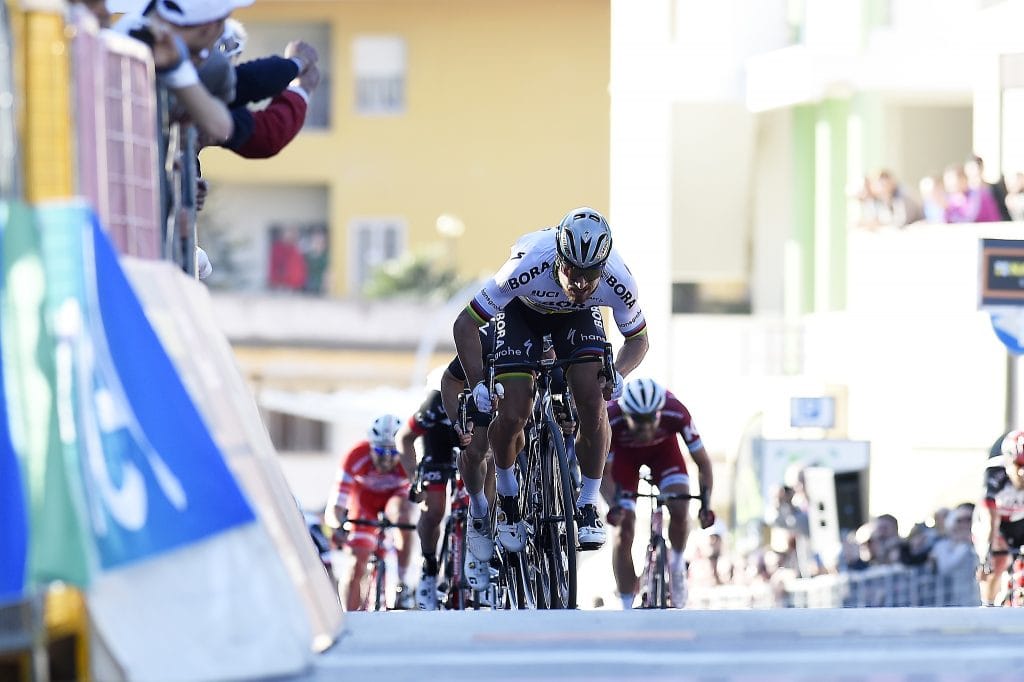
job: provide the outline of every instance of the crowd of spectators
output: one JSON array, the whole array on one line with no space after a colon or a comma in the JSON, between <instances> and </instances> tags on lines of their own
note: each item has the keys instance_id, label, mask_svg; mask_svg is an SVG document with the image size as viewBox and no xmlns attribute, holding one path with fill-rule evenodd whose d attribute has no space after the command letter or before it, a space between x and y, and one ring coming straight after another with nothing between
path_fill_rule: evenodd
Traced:
<instances>
[{"instance_id":1,"label":"crowd of spectators","mask_svg":"<svg viewBox=\"0 0 1024 682\"><path fill-rule=\"evenodd\" d=\"M984 164L981 157L974 155L961 164L949 164L942 173L921 178L915 191L908 188L890 170L881 169L865 177L850 194L857 207L856 226L871 230L889 227L901 228L916 223L973 223L1024 220L1024 171L1004 176L994 183L986 182Z\"/></svg>"},{"instance_id":2,"label":"crowd of spectators","mask_svg":"<svg viewBox=\"0 0 1024 682\"><path fill-rule=\"evenodd\" d=\"M703 589L727 586L755 591L766 589L773 594L775 605L790 605L786 594L796 580L829 575L852 578L897 573L924 586L914 596L923 605L976 605L978 597L974 575L981 563L972 531L974 520L974 504L966 501L952 509L940 508L929 518L915 523L903 534L894 515L882 514L854 529L843 531L837 551L826 555L815 550L809 533L808 500L799 476L778 488L761 523L752 535L759 540L755 543L745 542L740 535L730 551L721 524L694 534L688 547L691 594L698 594ZM877 594L867 596L857 595L858 605L895 605L906 595ZM894 589L891 579L884 584L884 589Z\"/></svg>"}]
</instances>

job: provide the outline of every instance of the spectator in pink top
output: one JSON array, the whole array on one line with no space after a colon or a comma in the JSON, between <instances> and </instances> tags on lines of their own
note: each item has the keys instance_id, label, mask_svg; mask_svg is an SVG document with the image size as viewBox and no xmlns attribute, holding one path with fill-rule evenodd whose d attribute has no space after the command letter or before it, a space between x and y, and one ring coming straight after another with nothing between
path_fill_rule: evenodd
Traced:
<instances>
[{"instance_id":1,"label":"spectator in pink top","mask_svg":"<svg viewBox=\"0 0 1024 682\"><path fill-rule=\"evenodd\" d=\"M947 194L946 223L957 223L997 222L1001 220L1000 211L991 190L977 176L972 184L964 166L950 166L944 171L943 180Z\"/></svg>"}]
</instances>

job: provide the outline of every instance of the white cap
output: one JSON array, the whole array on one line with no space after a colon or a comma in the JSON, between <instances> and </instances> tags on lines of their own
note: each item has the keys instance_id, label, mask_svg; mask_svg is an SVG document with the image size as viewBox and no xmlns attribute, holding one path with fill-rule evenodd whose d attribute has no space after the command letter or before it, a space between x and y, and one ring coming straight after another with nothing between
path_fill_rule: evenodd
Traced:
<instances>
[{"instance_id":1,"label":"white cap","mask_svg":"<svg viewBox=\"0 0 1024 682\"><path fill-rule=\"evenodd\" d=\"M166 21L177 26L193 26L223 19L229 16L233 10L253 4L254 0L155 0L156 14ZM110 12L141 16L149 4L149 0L108 0L107 7Z\"/></svg>"}]
</instances>

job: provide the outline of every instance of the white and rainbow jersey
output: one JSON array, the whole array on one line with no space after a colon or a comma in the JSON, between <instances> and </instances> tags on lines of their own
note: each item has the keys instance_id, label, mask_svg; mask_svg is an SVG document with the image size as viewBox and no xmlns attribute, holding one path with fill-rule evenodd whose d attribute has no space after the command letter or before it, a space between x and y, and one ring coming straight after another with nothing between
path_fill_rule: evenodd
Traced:
<instances>
[{"instance_id":1,"label":"white and rainbow jersey","mask_svg":"<svg viewBox=\"0 0 1024 682\"><path fill-rule=\"evenodd\" d=\"M638 300L635 279L614 246L605 265L600 284L585 303L574 303L569 300L558 281L554 265L556 257L556 228L547 228L524 235L513 245L509 259L485 285L469 304L468 311L483 325L517 296L529 308L544 314L574 312L601 306L610 307L619 332L627 339L643 334L646 330L646 322Z\"/></svg>"}]
</instances>

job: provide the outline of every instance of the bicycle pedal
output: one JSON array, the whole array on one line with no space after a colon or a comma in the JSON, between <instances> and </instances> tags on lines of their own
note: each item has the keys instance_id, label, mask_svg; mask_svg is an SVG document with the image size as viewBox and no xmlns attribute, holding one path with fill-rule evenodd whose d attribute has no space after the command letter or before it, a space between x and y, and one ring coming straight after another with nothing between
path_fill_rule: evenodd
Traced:
<instances>
[{"instance_id":1,"label":"bicycle pedal","mask_svg":"<svg viewBox=\"0 0 1024 682\"><path fill-rule=\"evenodd\" d=\"M578 547L580 551L595 551L601 549L605 543L586 542L588 543L579 543Z\"/></svg>"}]
</instances>

